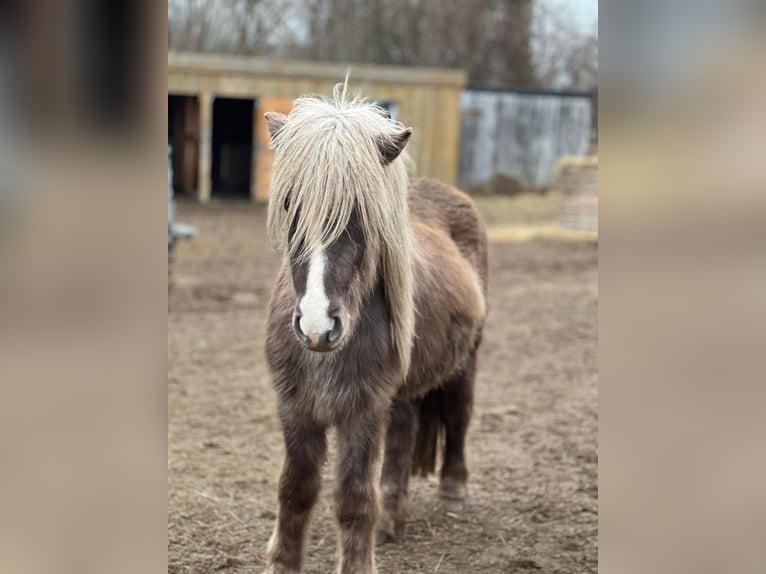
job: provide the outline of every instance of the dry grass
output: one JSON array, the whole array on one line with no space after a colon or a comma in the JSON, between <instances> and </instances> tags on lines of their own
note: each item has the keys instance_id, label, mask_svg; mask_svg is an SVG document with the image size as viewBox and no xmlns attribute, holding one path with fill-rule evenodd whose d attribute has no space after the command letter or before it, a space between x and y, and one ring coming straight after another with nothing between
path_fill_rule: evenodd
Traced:
<instances>
[{"instance_id":1,"label":"dry grass","mask_svg":"<svg viewBox=\"0 0 766 574\"><path fill-rule=\"evenodd\" d=\"M545 223L554 224L558 219L562 201L562 195L557 192L552 191L545 193L525 193L510 197L501 196L481 197L473 197L482 212L489 227L511 225L524 225Z\"/></svg>"},{"instance_id":2,"label":"dry grass","mask_svg":"<svg viewBox=\"0 0 766 574\"><path fill-rule=\"evenodd\" d=\"M539 225L497 226L488 228L488 238L491 243L511 243L526 242L534 240L561 241L597 243L598 239L598 231L564 229L557 224L541 224Z\"/></svg>"},{"instance_id":3,"label":"dry grass","mask_svg":"<svg viewBox=\"0 0 766 574\"><path fill-rule=\"evenodd\" d=\"M487 223L489 240L493 243L517 243L535 240L577 242L598 242L598 232L567 229L560 226L558 220L563 198L560 193L552 191L547 193L526 193L510 197L499 196L474 198Z\"/></svg>"}]
</instances>

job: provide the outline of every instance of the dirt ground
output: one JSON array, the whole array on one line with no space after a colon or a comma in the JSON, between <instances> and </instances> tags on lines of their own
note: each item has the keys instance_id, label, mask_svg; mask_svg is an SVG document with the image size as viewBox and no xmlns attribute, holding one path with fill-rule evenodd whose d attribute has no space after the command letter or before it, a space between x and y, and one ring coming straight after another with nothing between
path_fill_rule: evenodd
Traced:
<instances>
[{"instance_id":1,"label":"dirt ground","mask_svg":"<svg viewBox=\"0 0 766 574\"><path fill-rule=\"evenodd\" d=\"M536 241L491 243L490 258L490 312L480 353L474 415L468 438L469 498L462 514L444 513L436 503L436 479L412 478L409 517L405 541L377 549L379 574L431 573L573 573L597 572L597 252L594 242ZM284 450L263 352L266 305L278 262L265 237L265 209L242 202L214 202L206 208L179 201L176 219L199 227L200 236L179 246L173 271L168 320L169 573L262 573L265 547L275 521L277 482ZM303 571L315 574L335 572L336 536L332 506L334 451L325 467L322 495L313 519ZM496 201L485 206L492 226L500 225Z\"/></svg>"}]
</instances>

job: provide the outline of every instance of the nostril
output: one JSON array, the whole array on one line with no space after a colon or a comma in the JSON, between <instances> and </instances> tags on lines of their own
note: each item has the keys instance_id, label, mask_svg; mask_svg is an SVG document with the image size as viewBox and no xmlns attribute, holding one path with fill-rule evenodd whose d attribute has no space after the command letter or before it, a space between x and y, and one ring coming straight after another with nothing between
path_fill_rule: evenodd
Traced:
<instances>
[{"instance_id":1,"label":"nostril","mask_svg":"<svg viewBox=\"0 0 766 574\"><path fill-rule=\"evenodd\" d=\"M340 336L342 332L342 322L339 316L333 316L333 327L328 336L329 342L333 343L337 341Z\"/></svg>"}]
</instances>

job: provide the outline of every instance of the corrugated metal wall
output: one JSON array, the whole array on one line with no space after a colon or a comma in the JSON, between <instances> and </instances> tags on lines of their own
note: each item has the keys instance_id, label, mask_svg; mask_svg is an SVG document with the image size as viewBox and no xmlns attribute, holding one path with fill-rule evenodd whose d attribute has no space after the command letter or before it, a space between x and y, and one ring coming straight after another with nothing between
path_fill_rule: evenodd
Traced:
<instances>
[{"instance_id":1,"label":"corrugated metal wall","mask_svg":"<svg viewBox=\"0 0 766 574\"><path fill-rule=\"evenodd\" d=\"M579 96L537 93L521 93L475 90L465 90L461 97L460 186L466 187L486 182L498 174L509 175L526 185L538 187L550 185L553 181L556 162L562 155L586 155L590 141L592 112L591 99L586 96Z\"/></svg>"}]
</instances>

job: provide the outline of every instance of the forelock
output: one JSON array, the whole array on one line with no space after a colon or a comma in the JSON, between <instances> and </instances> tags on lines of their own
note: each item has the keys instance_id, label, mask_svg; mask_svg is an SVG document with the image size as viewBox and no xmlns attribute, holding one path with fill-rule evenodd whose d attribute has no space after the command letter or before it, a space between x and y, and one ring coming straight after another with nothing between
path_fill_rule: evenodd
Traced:
<instances>
[{"instance_id":1,"label":"forelock","mask_svg":"<svg viewBox=\"0 0 766 574\"><path fill-rule=\"evenodd\" d=\"M391 211L397 208L402 199L394 196L406 187L406 170L403 162L394 162L387 167L382 165L376 139L393 135L402 126L387 118L383 109L360 98L347 100L337 88L332 99L310 96L298 98L284 126L274 138L273 145L275 153L270 194L269 235L277 250L305 256L325 248L339 237L348 224L352 212L356 208L364 233L372 238L385 230Z\"/></svg>"}]
</instances>

